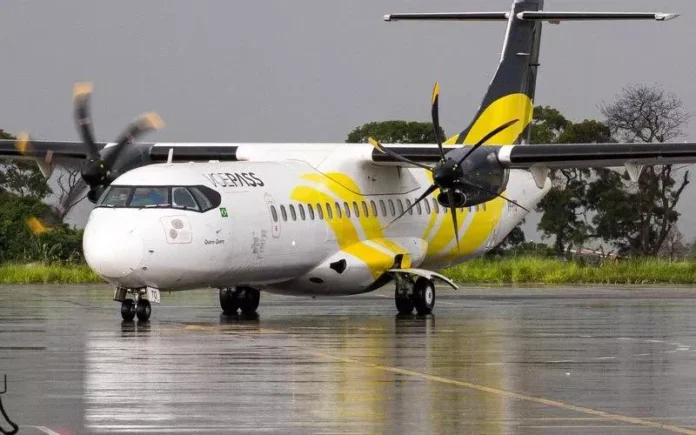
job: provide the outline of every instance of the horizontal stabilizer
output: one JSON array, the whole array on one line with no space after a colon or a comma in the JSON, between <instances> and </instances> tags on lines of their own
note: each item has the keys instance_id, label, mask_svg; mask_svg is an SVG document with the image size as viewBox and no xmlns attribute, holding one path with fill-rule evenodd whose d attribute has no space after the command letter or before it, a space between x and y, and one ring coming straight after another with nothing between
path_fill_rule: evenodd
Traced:
<instances>
[{"instance_id":1,"label":"horizontal stabilizer","mask_svg":"<svg viewBox=\"0 0 696 435\"><path fill-rule=\"evenodd\" d=\"M558 12L536 11L525 11L517 14L517 18L526 21L548 21L552 22L569 21L613 20L645 20L668 21L679 16L678 14L646 12Z\"/></svg>"},{"instance_id":2,"label":"horizontal stabilizer","mask_svg":"<svg viewBox=\"0 0 696 435\"><path fill-rule=\"evenodd\" d=\"M384 21L413 20L424 20L447 21L504 21L509 19L510 13L508 12L454 12L450 13L403 13L384 15Z\"/></svg>"}]
</instances>

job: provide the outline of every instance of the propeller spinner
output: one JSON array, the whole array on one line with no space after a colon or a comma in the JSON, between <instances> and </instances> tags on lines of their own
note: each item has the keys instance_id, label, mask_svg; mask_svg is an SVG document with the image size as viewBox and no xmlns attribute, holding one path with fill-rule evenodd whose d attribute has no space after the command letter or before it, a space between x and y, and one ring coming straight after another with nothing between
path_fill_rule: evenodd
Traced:
<instances>
[{"instance_id":1,"label":"propeller spinner","mask_svg":"<svg viewBox=\"0 0 696 435\"><path fill-rule=\"evenodd\" d=\"M477 184L467 179L461 165L481 146L496 135L520 121L517 119L507 122L491 131L473 146L458 160L451 157L449 153L445 154L440 135L439 114L439 83L436 83L433 90L431 102L431 113L436 140L442 159L433 167L408 159L389 149L384 147L377 141L371 137L367 139L375 148L399 161L428 170L433 174L433 184L407 209L388 224L388 226L395 222L406 214L418 204L439 189L438 202L450 210L458 249L459 247L459 239L456 209L464 206L466 202L466 196L462 189L467 188L472 188L493 196L499 197L527 211L530 211L516 202L498 193Z\"/></svg>"}]
</instances>

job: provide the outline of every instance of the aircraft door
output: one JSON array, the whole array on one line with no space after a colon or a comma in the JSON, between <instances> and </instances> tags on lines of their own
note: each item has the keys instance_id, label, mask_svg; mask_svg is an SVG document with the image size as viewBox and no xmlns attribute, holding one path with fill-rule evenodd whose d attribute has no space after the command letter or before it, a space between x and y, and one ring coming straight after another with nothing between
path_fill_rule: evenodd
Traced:
<instances>
[{"instance_id":1,"label":"aircraft door","mask_svg":"<svg viewBox=\"0 0 696 435\"><path fill-rule=\"evenodd\" d=\"M269 219L271 227L271 233L273 238L279 238L281 233L281 219L279 215L279 211L272 196L270 194L266 193L264 197L268 210Z\"/></svg>"}]
</instances>

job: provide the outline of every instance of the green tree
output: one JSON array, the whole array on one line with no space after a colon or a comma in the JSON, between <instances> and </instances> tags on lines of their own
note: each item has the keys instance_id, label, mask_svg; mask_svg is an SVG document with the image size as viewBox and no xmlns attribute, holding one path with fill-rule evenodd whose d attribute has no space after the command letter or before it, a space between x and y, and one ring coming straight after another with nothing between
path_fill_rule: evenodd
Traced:
<instances>
[{"instance_id":1,"label":"green tree","mask_svg":"<svg viewBox=\"0 0 696 435\"><path fill-rule=\"evenodd\" d=\"M645 167L637 184L630 181L627 174L622 175L607 169L597 171L598 179L592 183L588 195L590 206L596 213L593 219L598 236L616 246L621 254L644 255L657 255L665 242L672 233L679 216L676 207L685 188L690 183L688 170L677 180L672 165ZM624 88L613 103L601 105L601 109L614 136L626 142L665 142L679 138L690 116L677 96L666 92L658 86L637 85Z\"/></svg>"},{"instance_id":2,"label":"green tree","mask_svg":"<svg viewBox=\"0 0 696 435\"><path fill-rule=\"evenodd\" d=\"M0 160L0 190L5 190L16 194L23 197L31 197L39 199L43 199L52 192L46 181L35 162L31 161L15 160ZM12 140L17 139L0 128L0 139L5 140Z\"/></svg>"},{"instance_id":3,"label":"green tree","mask_svg":"<svg viewBox=\"0 0 696 435\"><path fill-rule=\"evenodd\" d=\"M431 144L436 143L433 125L431 122L417 122L411 121L389 120L391 121L371 122L356 128L348 134L346 142L351 143L363 143L367 142L367 138L371 137L382 142L387 143L420 144ZM444 141L446 137L444 131L440 127L440 134Z\"/></svg>"},{"instance_id":4,"label":"green tree","mask_svg":"<svg viewBox=\"0 0 696 435\"><path fill-rule=\"evenodd\" d=\"M562 255L574 246L582 245L592 234L592 228L588 221L587 213L588 207L586 197L591 171L587 169L559 169L550 174L554 186L540 203L539 208L543 213L538 227L545 239L554 238L554 250L557 255ZM574 123L568 120L555 108L547 107L535 107L532 132L532 144L590 143L611 142L610 129L602 123L594 120L585 120L579 123Z\"/></svg>"}]
</instances>

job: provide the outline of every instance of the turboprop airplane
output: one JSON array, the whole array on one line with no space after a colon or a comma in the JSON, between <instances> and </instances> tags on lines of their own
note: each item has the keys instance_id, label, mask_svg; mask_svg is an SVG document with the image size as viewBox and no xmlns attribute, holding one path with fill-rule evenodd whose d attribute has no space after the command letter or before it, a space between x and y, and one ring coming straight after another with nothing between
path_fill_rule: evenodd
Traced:
<instances>
[{"instance_id":1,"label":"turboprop airplane","mask_svg":"<svg viewBox=\"0 0 696 435\"><path fill-rule=\"evenodd\" d=\"M298 295L338 296L369 292L394 282L397 312L431 314L436 301L435 281L457 286L436 271L482 254L497 245L533 209L552 186L547 174L552 168L625 166L635 181L643 165L696 162L696 143L632 144L525 145L532 114L543 22L598 20L670 20L677 15L658 13L544 12L542 0L515 0L509 11L484 13L387 14L385 20L501 21L507 24L501 61L481 105L472 122L453 138L430 145L387 145L371 139L367 144L135 143L138 136L161 125L158 116L149 113L134 121L114 144L95 142L89 108L90 85L75 86L75 115L82 142L31 141L25 136L16 141L0 142L0 156L34 159L47 178L57 163L82 162L82 180L90 200L96 203L84 231L84 256L91 269L116 287L114 294L124 320L149 320L152 302L160 302L160 292L209 287L219 289L220 305L226 315L257 312L261 291ZM434 86L431 113L437 136L439 129L439 86Z\"/></svg>"}]
</instances>

